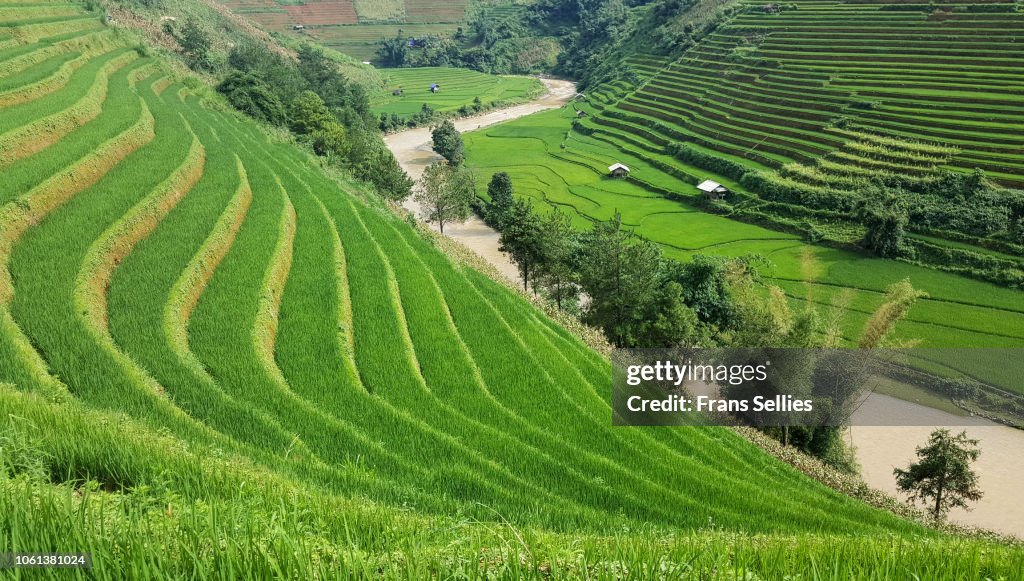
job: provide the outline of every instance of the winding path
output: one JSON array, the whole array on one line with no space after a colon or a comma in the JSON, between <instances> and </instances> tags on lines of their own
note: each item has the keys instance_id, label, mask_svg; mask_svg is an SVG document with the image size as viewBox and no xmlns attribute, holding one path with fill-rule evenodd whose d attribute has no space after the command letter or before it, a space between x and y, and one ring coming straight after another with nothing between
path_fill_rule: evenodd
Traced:
<instances>
[{"instance_id":1,"label":"winding path","mask_svg":"<svg viewBox=\"0 0 1024 581\"><path fill-rule=\"evenodd\" d=\"M520 105L493 111L477 116L460 119L454 122L457 130L464 132L472 131L542 111L561 107L576 94L576 84L570 81L555 79L541 79L548 92L534 101ZM499 250L499 233L476 216L472 216L465 223L447 225L446 234L478 254L492 264L504 275L513 281L518 280L518 272L513 262ZM385 142L405 171L414 179L418 180L427 166L441 158L431 147L430 128L417 128L385 136ZM405 207L417 215L421 215L419 206L410 198L404 203Z\"/></svg>"}]
</instances>

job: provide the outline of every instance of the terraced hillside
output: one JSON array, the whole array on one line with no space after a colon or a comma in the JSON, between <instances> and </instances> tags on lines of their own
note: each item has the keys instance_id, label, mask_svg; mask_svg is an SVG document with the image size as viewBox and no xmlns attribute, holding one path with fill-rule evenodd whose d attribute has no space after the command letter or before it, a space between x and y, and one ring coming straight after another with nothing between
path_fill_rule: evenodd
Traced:
<instances>
[{"instance_id":1,"label":"terraced hillside","mask_svg":"<svg viewBox=\"0 0 1024 581\"><path fill-rule=\"evenodd\" d=\"M1020 240L1020 205L959 191L956 174L969 184L975 167L998 187L1019 186L1024 178L1024 109L1020 109L1024 64L1017 41L1024 29L1024 13L1008 2L926 4L864 1L801 1L783 5L744 1L742 10L676 60L638 54L625 63L632 76L588 91L588 99L573 105L588 116L579 119L573 110L515 122L468 138L469 163L488 173L501 169L512 172L519 191L536 199L540 208L560 206L571 210L581 228L621 210L627 223L681 259L700 253L736 256L755 251L774 262L765 274L797 301L809 300L826 307L844 296L851 337L878 302L886 285L907 276L930 297L914 307L899 333L923 341L923 346L1024 346L1024 292L980 281L1002 279L1018 286L1024 262ZM820 239L846 247L863 239L866 227L856 213L859 203L872 201L873 180L899 185L911 217L905 241L915 260L931 268L870 257L863 253L807 244ZM735 193L715 215L702 211L695 184L710 178L728 186ZM970 371L1007 389L1021 390L1016 378L999 377L997 364ZM627 182L605 179L606 168L618 160L634 169ZM804 257L809 250L816 259L818 271L806 272ZM512 146L522 153L513 160L502 153ZM973 277L951 276L937 269Z\"/></svg>"},{"instance_id":2,"label":"terraced hillside","mask_svg":"<svg viewBox=\"0 0 1024 581\"><path fill-rule=\"evenodd\" d=\"M374 113L396 114L406 116L418 112L424 103L439 112L453 112L464 106L472 106L477 98L482 106L520 102L539 95L543 90L543 86L536 78L490 75L466 69L439 67L422 67L405 69L381 69L381 75L385 81L381 91L370 99ZM435 84L439 85L440 91L432 94L430 87ZM401 90L401 95L393 95L394 90Z\"/></svg>"},{"instance_id":3,"label":"terraced hillside","mask_svg":"<svg viewBox=\"0 0 1024 581\"><path fill-rule=\"evenodd\" d=\"M468 0L220 0L222 4L260 24L269 31L311 38L322 44L361 60L373 60L380 40L393 37L400 31L411 37L452 33L467 22L471 6ZM512 3L499 0L497 4L503 8ZM301 24L302 30L294 29Z\"/></svg>"},{"instance_id":4,"label":"terraced hillside","mask_svg":"<svg viewBox=\"0 0 1024 581\"><path fill-rule=\"evenodd\" d=\"M1024 60L1017 39L1024 30L1024 14L1015 2L944 2L925 4L876 0L829 2L807 0L783 5L743 2L741 11L673 63L640 60L633 65L653 75L641 86L612 100L593 121L598 131L622 134L638 152L669 153L683 162L670 170L693 184L710 172L738 181L761 201L761 209L792 225L802 220L824 224L830 238L849 242L864 234L859 222L843 222L875 180L897 185L910 195L927 194L932 198L970 196L978 189L976 178L964 177L978 169L997 187L1024 187L1024 114L1020 99L1024 86ZM954 262L950 269L1005 271L995 277L1015 281L1022 267L1019 207L983 195L959 213L954 203L926 198L911 207L912 246L919 257L929 263ZM686 162L704 168L695 172Z\"/></svg>"},{"instance_id":5,"label":"terraced hillside","mask_svg":"<svg viewBox=\"0 0 1024 581\"><path fill-rule=\"evenodd\" d=\"M656 110L660 119L698 146L741 158L744 164L783 170L792 179L812 184L841 187L866 174L894 172L923 176L942 168L966 172L978 167L1003 185L1024 186L1021 92L1024 88L1024 62L1017 38L1024 30L1024 15L1014 2L888 2L884 0L830 1L803 0L780 6L745 1L744 10L676 62L658 72L650 82L619 105L622 110L641 116Z\"/></svg>"},{"instance_id":6,"label":"terraced hillside","mask_svg":"<svg viewBox=\"0 0 1024 581\"><path fill-rule=\"evenodd\" d=\"M341 572L390 577L509 575L685 575L695 571L729 570L773 577L783 571L947 578L1024 574L1023 552L1008 546L940 535L831 491L774 460L729 430L610 429L607 362L512 292L443 255L407 223L327 175L300 149L267 137L258 126L221 107L208 89L134 49L138 42L72 5L43 5L25 19L21 5L0 4L0 108L0 509L0 551L91 551L94 579L190 576L331 578Z\"/></svg>"}]
</instances>

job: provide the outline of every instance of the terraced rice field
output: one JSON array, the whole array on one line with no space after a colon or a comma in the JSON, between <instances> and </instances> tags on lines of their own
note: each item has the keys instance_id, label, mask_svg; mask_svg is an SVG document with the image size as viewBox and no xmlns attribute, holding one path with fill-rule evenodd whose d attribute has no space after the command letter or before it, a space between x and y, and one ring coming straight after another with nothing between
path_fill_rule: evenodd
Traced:
<instances>
[{"instance_id":1,"label":"terraced rice field","mask_svg":"<svg viewBox=\"0 0 1024 581\"><path fill-rule=\"evenodd\" d=\"M1017 39L1024 30L1024 15L1013 2L996 1L982 3L944 2L925 4L873 1L825 2L806 0L781 6L742 2L743 10L673 63L639 56L632 65L651 76L641 86L618 91L608 90L594 102L600 113L585 122L599 138L629 146L637 153L662 154L667 144L684 142L693 150L778 176L777 183L806 192L805 198L857 198L872 177L891 177L923 182L945 171L967 173L979 168L998 186L1024 187L1024 111L1020 99L1024 86L1024 61ZM1020 257L988 250L989 242L969 233L942 233L926 242L935 248L963 248L1001 260L1009 268L1021 266ZM830 222L827 208L797 206L775 202L775 211ZM703 179L708 172L679 166L665 169L689 180ZM856 240L863 232L850 223L837 239Z\"/></svg>"},{"instance_id":2,"label":"terraced rice field","mask_svg":"<svg viewBox=\"0 0 1024 581\"><path fill-rule=\"evenodd\" d=\"M349 24L354 24L358 22L355 4L350 0L313 0L302 4L285 6L285 9L294 21L305 26Z\"/></svg>"},{"instance_id":3,"label":"terraced rice field","mask_svg":"<svg viewBox=\"0 0 1024 581\"><path fill-rule=\"evenodd\" d=\"M530 197L541 212L557 207L569 212L578 228L588 228L594 220L607 220L617 211L622 213L624 223L662 246L668 256L686 260L697 253L726 256L763 255L772 263L761 270L768 281L781 287L798 307L808 300L827 310L842 299L847 338L856 337L870 313L880 304L886 286L905 277L930 296L916 304L896 331L900 338L921 340L921 347L1024 347L1024 293L906 263L875 258L839 249L810 245L797 236L705 213L684 198L697 195L692 181L709 173L642 148L635 133L613 129L587 136L569 130L576 113L571 107L528 117L465 135L468 166L476 168L481 192L493 171L509 171L518 194ZM1019 378L1000 376L997 351L992 358L966 370L1008 390L1021 391ZM618 161L632 168L629 180L607 178L607 167ZM808 251L815 258L816 271L807 273L805 255ZM719 177L723 185L736 186L729 178ZM682 199L667 199L666 193L684 195ZM601 102L602 95L591 95L591 102Z\"/></svg>"},{"instance_id":4,"label":"terraced rice field","mask_svg":"<svg viewBox=\"0 0 1024 581\"><path fill-rule=\"evenodd\" d=\"M411 37L419 37L452 33L457 29L457 24L371 24L347 26L321 26L306 30L304 34L318 42L362 61L372 61L376 59L380 41L389 38L393 38L401 31Z\"/></svg>"},{"instance_id":5,"label":"terraced rice field","mask_svg":"<svg viewBox=\"0 0 1024 581\"><path fill-rule=\"evenodd\" d=\"M403 0L355 0L356 11L363 22L391 22L404 20L405 14L405 4Z\"/></svg>"},{"instance_id":6,"label":"terraced rice field","mask_svg":"<svg viewBox=\"0 0 1024 581\"><path fill-rule=\"evenodd\" d=\"M989 573L1017 578L1024 569L1019 549L944 537L835 493L772 459L727 429L610 429L607 362L512 292L447 258L403 221L358 194L358 186L332 181L301 150L269 138L253 123L208 103L207 89L195 89L105 30L81 30L71 17L68 36L30 35L31 25L0 26L0 36L23 39L0 55L0 80L15 97L0 106L0 531L0 551L91 551L97 578L194 577L215 570L237 577L333 577L342 572L390 576L478 575L484 568L507 574L613 574L617 571L692 570L906 572L955 578ZM54 46L71 55L59 67ZM892 558L894 537L907 544Z\"/></svg>"},{"instance_id":7,"label":"terraced rice field","mask_svg":"<svg viewBox=\"0 0 1024 581\"><path fill-rule=\"evenodd\" d=\"M445 112L454 111L464 105L471 106L476 97L486 106L492 103L507 104L524 101L541 94L543 86L537 79L529 77L491 75L466 69L434 67L405 69L380 69L385 84L380 92L372 97L371 104L374 113L396 113L403 116L414 114L425 104L438 111ZM437 83L440 87L439 93L431 93L430 86ZM391 93L400 88L404 94L396 97Z\"/></svg>"},{"instance_id":8,"label":"terraced rice field","mask_svg":"<svg viewBox=\"0 0 1024 581\"><path fill-rule=\"evenodd\" d=\"M627 121L640 122L652 114L697 145L744 158L746 163L780 170L797 180L818 184L841 182L841 178L886 170L924 176L940 168L966 172L979 167L995 180L1009 186L1024 186L1023 113L1019 99L1024 86L1024 52L1015 40L1024 30L1024 14L1015 10L1015 3L998 0L981 4L949 1L928 4L894 3L881 0L830 2L800 0L774 13L751 1L745 10L616 106Z\"/></svg>"}]
</instances>

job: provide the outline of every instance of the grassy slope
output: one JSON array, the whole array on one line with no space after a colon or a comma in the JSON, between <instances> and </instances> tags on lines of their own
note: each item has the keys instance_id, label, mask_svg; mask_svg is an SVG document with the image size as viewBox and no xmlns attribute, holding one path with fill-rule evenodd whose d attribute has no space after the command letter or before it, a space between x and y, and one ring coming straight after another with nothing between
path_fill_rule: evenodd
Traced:
<instances>
[{"instance_id":1,"label":"grassy slope","mask_svg":"<svg viewBox=\"0 0 1024 581\"><path fill-rule=\"evenodd\" d=\"M724 569L773 576L784 570L846 574L945 576L1020 575L1024 562L1018 549L944 537L851 500L803 477L726 430L610 429L606 363L505 288L454 264L386 210L353 195L357 185L340 186L295 147L268 139L256 125L211 105L203 90L190 90L152 59L129 55L104 67L111 54L97 53L49 93L3 109L9 132L76 105L81 95L100 105L97 114L25 158L6 163L0 210L0 548L5 551L92 550L96 577L192 576L214 568L250 578L284 574L308 577L342 571L410 576L480 574L483 567L502 573L622 574Z\"/></svg>"}]
</instances>

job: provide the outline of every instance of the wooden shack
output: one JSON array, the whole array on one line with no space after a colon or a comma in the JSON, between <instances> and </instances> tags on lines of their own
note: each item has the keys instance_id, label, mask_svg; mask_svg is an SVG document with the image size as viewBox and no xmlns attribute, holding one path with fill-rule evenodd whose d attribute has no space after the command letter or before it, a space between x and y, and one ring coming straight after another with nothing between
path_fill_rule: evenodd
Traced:
<instances>
[{"instance_id":1,"label":"wooden shack","mask_svg":"<svg viewBox=\"0 0 1024 581\"><path fill-rule=\"evenodd\" d=\"M697 189L703 193L704 197L710 200L720 200L725 198L730 192L726 187L712 180L706 180L697 185Z\"/></svg>"},{"instance_id":2,"label":"wooden shack","mask_svg":"<svg viewBox=\"0 0 1024 581\"><path fill-rule=\"evenodd\" d=\"M616 163L608 167L609 173L612 177L626 177L630 172L629 166L620 163Z\"/></svg>"}]
</instances>

